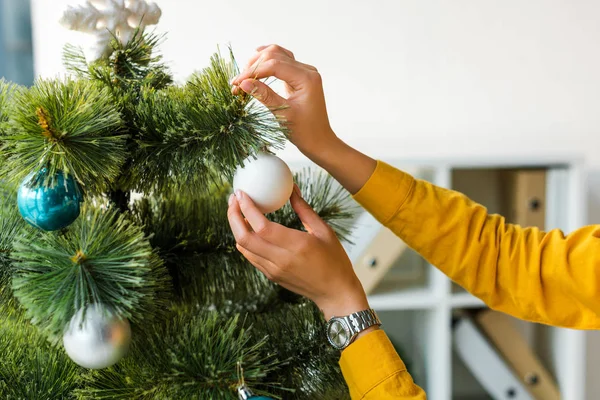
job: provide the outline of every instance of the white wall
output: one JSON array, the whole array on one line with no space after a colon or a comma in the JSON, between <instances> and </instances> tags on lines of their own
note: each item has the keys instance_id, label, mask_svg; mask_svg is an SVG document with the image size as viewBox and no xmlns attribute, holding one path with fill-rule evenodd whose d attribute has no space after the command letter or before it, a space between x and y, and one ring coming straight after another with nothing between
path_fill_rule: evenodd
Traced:
<instances>
[{"instance_id":1,"label":"white wall","mask_svg":"<svg viewBox=\"0 0 600 400\"><path fill-rule=\"evenodd\" d=\"M423 0L403 1L309 0L298 1L252 0L207 1L189 0L157 0L164 12L158 31L169 32L162 49L179 80L204 66L217 45L231 45L242 64L259 44L278 43L294 51L298 59L317 66L323 75L332 124L340 136L372 155L380 157L417 157L486 155L579 154L587 158L590 169L590 222L600 222L600 169L600 2L589 0ZM51 76L61 71L61 49L65 41L79 41L79 35L64 30L57 21L65 5L74 1L58 0L33 0L36 70L39 75ZM600 393L600 381L592 378L600 367L600 359L592 352L588 393ZM600 335L594 332L589 349L600 349ZM291 149L285 157L294 158L298 155Z\"/></svg>"}]
</instances>

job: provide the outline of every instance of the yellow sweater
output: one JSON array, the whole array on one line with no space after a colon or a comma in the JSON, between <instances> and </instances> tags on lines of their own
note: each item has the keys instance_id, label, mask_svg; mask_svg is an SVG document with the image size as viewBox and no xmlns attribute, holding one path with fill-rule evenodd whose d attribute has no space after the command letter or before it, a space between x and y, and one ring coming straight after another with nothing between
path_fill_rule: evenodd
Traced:
<instances>
[{"instance_id":1,"label":"yellow sweater","mask_svg":"<svg viewBox=\"0 0 600 400\"><path fill-rule=\"evenodd\" d=\"M486 209L460 193L439 187L413 177L379 161L373 174L365 185L354 197L366 209L410 246L454 281L482 300L491 308L532 322L577 329L600 329L600 274L596 272L600 267L600 225L583 227L567 235L559 230L545 232L537 228L508 224L502 216L488 213ZM415 383L383 331L375 331L360 338L342 353L340 364L353 399L426 399L425 393Z\"/></svg>"}]
</instances>

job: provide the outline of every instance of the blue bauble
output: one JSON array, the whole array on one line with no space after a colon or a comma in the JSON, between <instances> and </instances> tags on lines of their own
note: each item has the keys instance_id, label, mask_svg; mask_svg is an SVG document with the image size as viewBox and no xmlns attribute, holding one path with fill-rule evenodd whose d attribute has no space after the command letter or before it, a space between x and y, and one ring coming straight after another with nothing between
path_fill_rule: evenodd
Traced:
<instances>
[{"instance_id":1,"label":"blue bauble","mask_svg":"<svg viewBox=\"0 0 600 400\"><path fill-rule=\"evenodd\" d=\"M80 204L83 199L79 186L70 174L65 180L63 173L58 172L54 179L54 185L50 187L44 187L43 184L48 171L44 169L39 172L34 172L26 177L19 188L17 199L19 211L24 219L33 226L46 231L54 231L67 227L77 219L80 213Z\"/></svg>"}]
</instances>

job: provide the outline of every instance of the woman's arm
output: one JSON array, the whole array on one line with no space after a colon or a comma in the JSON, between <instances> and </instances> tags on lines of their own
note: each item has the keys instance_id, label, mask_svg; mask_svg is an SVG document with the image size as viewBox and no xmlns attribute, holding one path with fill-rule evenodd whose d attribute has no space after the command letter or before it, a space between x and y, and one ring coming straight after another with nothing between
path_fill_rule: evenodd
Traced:
<instances>
[{"instance_id":1,"label":"woman's arm","mask_svg":"<svg viewBox=\"0 0 600 400\"><path fill-rule=\"evenodd\" d=\"M559 229L545 232L537 228L529 228L507 223L503 216L488 213L484 207L458 192L441 188L423 180L419 180L382 162L378 162L374 173L365 185L354 197L383 224L388 227L414 249L453 280L481 299L492 308L529 321L563 327L583 329L596 329L600 327L600 226L583 227L566 236Z\"/></svg>"},{"instance_id":2,"label":"woman's arm","mask_svg":"<svg viewBox=\"0 0 600 400\"><path fill-rule=\"evenodd\" d=\"M506 223L502 216L488 214L487 210L460 193L444 189L414 178L383 163L376 161L341 142L332 131L328 119L320 76L315 67L297 62L291 52L278 46L266 46L259 49L245 70L233 82L243 90L255 96L289 124L292 142L307 156L326 169L353 194L360 203L408 244L448 276L493 308L527 320L570 328L597 329L600 323L600 226L583 227L567 235L558 230L548 232ZM264 78L274 76L286 82L290 97L285 100L255 78Z\"/></svg>"}]
</instances>

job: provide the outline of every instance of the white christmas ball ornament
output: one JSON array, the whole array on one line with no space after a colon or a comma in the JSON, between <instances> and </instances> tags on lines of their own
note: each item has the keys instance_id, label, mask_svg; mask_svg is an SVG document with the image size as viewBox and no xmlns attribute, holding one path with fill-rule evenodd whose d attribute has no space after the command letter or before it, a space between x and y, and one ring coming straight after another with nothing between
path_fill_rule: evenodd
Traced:
<instances>
[{"instance_id":1,"label":"white christmas ball ornament","mask_svg":"<svg viewBox=\"0 0 600 400\"><path fill-rule=\"evenodd\" d=\"M128 321L111 314L103 307L93 304L88 306L84 316L83 308L74 315L65 331L63 338L63 345L69 357L76 363L84 368L97 369L105 368L115 364L124 356L128 349L131 341L131 329Z\"/></svg>"},{"instance_id":2,"label":"white christmas ball ornament","mask_svg":"<svg viewBox=\"0 0 600 400\"><path fill-rule=\"evenodd\" d=\"M247 194L253 201L262 213L266 214L280 209L289 199L293 190L293 176L291 170L285 162L276 156L268 153L259 153L256 157L250 156L243 163L243 167L239 167L234 176L233 186L235 190L240 190Z\"/></svg>"}]
</instances>

